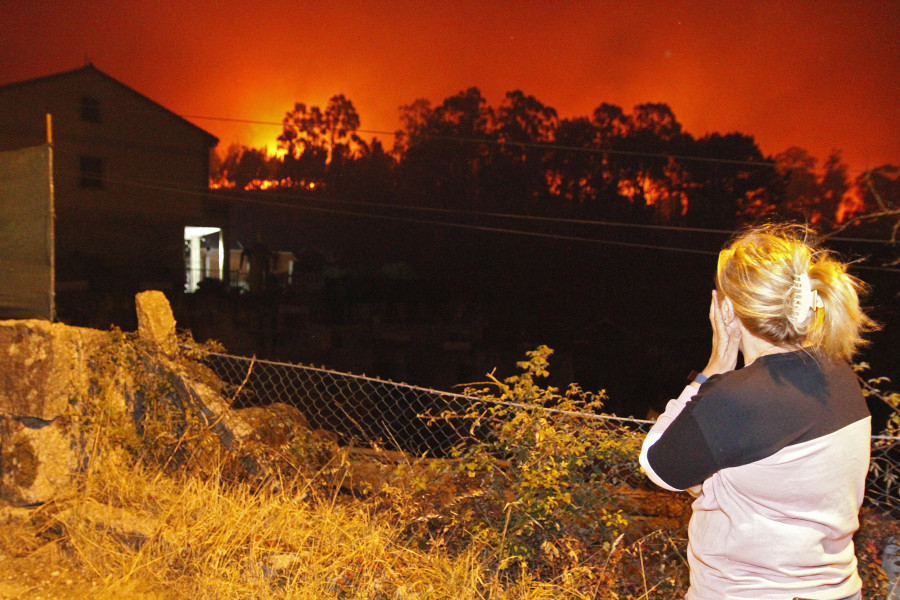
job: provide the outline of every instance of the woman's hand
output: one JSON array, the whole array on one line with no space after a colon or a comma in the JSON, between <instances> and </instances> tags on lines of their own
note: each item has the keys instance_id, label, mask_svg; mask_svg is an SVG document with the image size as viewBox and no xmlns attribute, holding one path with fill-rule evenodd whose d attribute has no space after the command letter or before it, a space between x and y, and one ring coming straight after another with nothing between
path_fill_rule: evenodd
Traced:
<instances>
[{"instance_id":1,"label":"woman's hand","mask_svg":"<svg viewBox=\"0 0 900 600\"><path fill-rule=\"evenodd\" d=\"M713 331L711 356L707 365L702 372L708 377L735 369L741 344L741 330L738 324L738 317L735 315L728 299L719 299L718 292L713 290L709 316Z\"/></svg>"}]
</instances>

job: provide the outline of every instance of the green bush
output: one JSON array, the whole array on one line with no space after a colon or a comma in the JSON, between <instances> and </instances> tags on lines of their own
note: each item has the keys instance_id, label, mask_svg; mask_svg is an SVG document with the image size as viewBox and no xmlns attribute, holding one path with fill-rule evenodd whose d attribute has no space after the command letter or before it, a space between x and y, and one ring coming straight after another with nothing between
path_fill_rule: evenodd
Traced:
<instances>
[{"instance_id":1,"label":"green bush","mask_svg":"<svg viewBox=\"0 0 900 600\"><path fill-rule=\"evenodd\" d=\"M499 573L509 578L534 577L547 581L556 578L577 578L592 586L611 576L622 548L620 542L630 523L615 500L617 487L639 476L640 434L596 418L602 406L603 395L586 393L573 383L563 392L553 387L540 387L538 380L547 376L550 348L542 346L528 353L529 360L517 363L522 373L499 381L492 373L485 387L467 389L466 394L478 399L464 415L442 415L446 418L463 418L471 437L455 447L448 467L455 475L457 494L442 513L429 519L434 540L454 546L472 543L490 557Z\"/></svg>"}]
</instances>

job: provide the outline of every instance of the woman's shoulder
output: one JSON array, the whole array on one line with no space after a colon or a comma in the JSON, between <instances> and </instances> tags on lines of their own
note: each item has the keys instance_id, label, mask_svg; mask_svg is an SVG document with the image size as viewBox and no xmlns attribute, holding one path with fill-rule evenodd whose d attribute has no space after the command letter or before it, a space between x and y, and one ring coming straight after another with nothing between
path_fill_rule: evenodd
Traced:
<instances>
[{"instance_id":1,"label":"woman's shoulder","mask_svg":"<svg viewBox=\"0 0 900 600\"><path fill-rule=\"evenodd\" d=\"M743 430L770 431L777 437L784 436L791 438L798 433L799 439L829 433L869 415L867 406L856 377L849 365L844 361L798 351L764 356L749 366L712 378L702 386L696 398L695 416L707 429L717 429L723 426L739 427Z\"/></svg>"}]
</instances>

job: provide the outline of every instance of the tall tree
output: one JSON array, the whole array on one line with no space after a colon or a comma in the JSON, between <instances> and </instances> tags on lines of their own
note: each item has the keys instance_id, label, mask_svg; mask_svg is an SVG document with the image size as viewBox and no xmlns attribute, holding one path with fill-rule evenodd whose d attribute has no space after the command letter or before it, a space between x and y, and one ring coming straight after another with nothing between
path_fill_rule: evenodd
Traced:
<instances>
[{"instance_id":1,"label":"tall tree","mask_svg":"<svg viewBox=\"0 0 900 600\"><path fill-rule=\"evenodd\" d=\"M304 103L295 103L294 108L285 115L282 123L283 129L278 138L279 146L284 152L285 175L296 185L308 187L327 182L339 181L345 161L361 150L363 142L357 133L361 120L352 102L341 93L331 97L324 112L317 106L308 106Z\"/></svg>"},{"instance_id":2,"label":"tall tree","mask_svg":"<svg viewBox=\"0 0 900 600\"><path fill-rule=\"evenodd\" d=\"M516 90L507 93L497 112L495 130L498 141L512 143L539 143L552 141L554 133L558 125L558 116L556 110L551 107L545 105L531 95L526 96L523 92Z\"/></svg>"},{"instance_id":3,"label":"tall tree","mask_svg":"<svg viewBox=\"0 0 900 600\"><path fill-rule=\"evenodd\" d=\"M674 157L686 154L694 139L682 132L682 128L668 104L648 103L635 106L630 120L632 127L624 141L623 149L627 154L621 159L625 169L620 169L619 180L620 194L630 200L634 218L648 218L656 222L665 223L681 218L685 214L688 203L685 188L687 180L683 165Z\"/></svg>"},{"instance_id":4,"label":"tall tree","mask_svg":"<svg viewBox=\"0 0 900 600\"><path fill-rule=\"evenodd\" d=\"M634 156L628 149L628 140L633 128L632 119L620 106L608 103L602 103L592 112L591 121L596 133L595 147L604 151L597 160L591 162L593 167L589 180L596 198L603 206L603 217L626 220L631 218L632 207L631 200L620 193L619 183L634 162Z\"/></svg>"},{"instance_id":5,"label":"tall tree","mask_svg":"<svg viewBox=\"0 0 900 600\"><path fill-rule=\"evenodd\" d=\"M336 148L340 150L345 159L351 156L360 148L361 140L357 132L360 125L360 118L352 102L343 95L339 94L331 97L324 113L322 127L328 141L329 161L332 160Z\"/></svg>"},{"instance_id":6,"label":"tall tree","mask_svg":"<svg viewBox=\"0 0 900 600\"><path fill-rule=\"evenodd\" d=\"M223 185L240 189L257 189L263 187L277 178L278 166L277 158L270 156L266 149L257 149L237 144L231 144L226 152L225 157L221 159L220 174L220 179Z\"/></svg>"},{"instance_id":7,"label":"tall tree","mask_svg":"<svg viewBox=\"0 0 900 600\"><path fill-rule=\"evenodd\" d=\"M598 133L594 124L586 116L573 119L567 119L560 122L554 135L557 148L551 153L548 180L551 193L568 202L575 208L592 217L600 217L596 203L599 197L598 182L595 178L603 162L603 156L597 152L596 141Z\"/></svg>"},{"instance_id":8,"label":"tall tree","mask_svg":"<svg viewBox=\"0 0 900 600\"><path fill-rule=\"evenodd\" d=\"M325 122L324 115L318 106L308 106L304 103L295 103L294 108L287 112L282 122L283 130L277 139L280 147L288 155L299 158L305 150L311 147L322 147Z\"/></svg>"},{"instance_id":9,"label":"tall tree","mask_svg":"<svg viewBox=\"0 0 900 600\"><path fill-rule=\"evenodd\" d=\"M410 201L449 206L473 206L477 203L479 176L489 149L483 142L492 138L490 128L493 121L493 112L477 88L470 88L445 100L432 110L424 101L410 106L400 120L409 128L398 133L404 158L398 176L403 184L403 195Z\"/></svg>"},{"instance_id":10,"label":"tall tree","mask_svg":"<svg viewBox=\"0 0 900 600\"><path fill-rule=\"evenodd\" d=\"M662 141L670 141L682 134L682 126L677 120L672 110L666 103L646 103L635 106L631 120L632 126L632 132L645 132Z\"/></svg>"},{"instance_id":11,"label":"tall tree","mask_svg":"<svg viewBox=\"0 0 900 600\"><path fill-rule=\"evenodd\" d=\"M690 182L689 203L685 221L694 225L730 229L737 225L739 215L751 220L773 209L770 189L775 180L776 173L772 162L766 161L753 137L736 132L727 134L711 133L697 140L688 154L697 158L686 163Z\"/></svg>"},{"instance_id":12,"label":"tall tree","mask_svg":"<svg viewBox=\"0 0 900 600\"><path fill-rule=\"evenodd\" d=\"M392 152L398 160L402 160L411 146L422 142L424 137L427 133L428 125L432 118L433 112L430 101L426 99L420 98L407 105L400 106L400 119L402 126L396 132Z\"/></svg>"},{"instance_id":13,"label":"tall tree","mask_svg":"<svg viewBox=\"0 0 900 600\"><path fill-rule=\"evenodd\" d=\"M489 106L478 88L472 87L464 91L445 99L441 105L436 108L433 114L434 119L431 124L438 135L453 136L462 139L468 138L477 139L487 137L493 118L493 111Z\"/></svg>"},{"instance_id":14,"label":"tall tree","mask_svg":"<svg viewBox=\"0 0 900 600\"><path fill-rule=\"evenodd\" d=\"M608 144L617 139L622 139L628 136L632 128L631 118L625 113L622 108L616 105L603 103L594 110L591 121L595 127L599 136L598 142L602 144Z\"/></svg>"},{"instance_id":15,"label":"tall tree","mask_svg":"<svg viewBox=\"0 0 900 600\"><path fill-rule=\"evenodd\" d=\"M785 217L811 222L818 220L818 207L821 191L818 178L816 172L817 160L804 148L792 146L776 156L777 170L782 179L783 201L779 211Z\"/></svg>"},{"instance_id":16,"label":"tall tree","mask_svg":"<svg viewBox=\"0 0 900 600\"><path fill-rule=\"evenodd\" d=\"M393 174L396 164L392 156L385 151L381 141L375 137L370 144L363 143L359 152L354 158L345 163L342 177L334 189L339 196L357 201L379 204L394 203L394 193Z\"/></svg>"},{"instance_id":17,"label":"tall tree","mask_svg":"<svg viewBox=\"0 0 900 600\"><path fill-rule=\"evenodd\" d=\"M558 122L556 110L542 103L534 97L517 90L507 93L496 114L493 132L500 145L490 147L490 159L482 176L483 186L488 188L484 203L490 203L508 211L516 206L520 211L533 213L548 196L548 175L549 153L547 148L539 146L552 141Z\"/></svg>"},{"instance_id":18,"label":"tall tree","mask_svg":"<svg viewBox=\"0 0 900 600\"><path fill-rule=\"evenodd\" d=\"M318 106L308 106L304 103L296 103L293 109L286 114L282 122L283 130L278 137L279 148L284 151L284 178L296 187L313 187L324 182L328 151L324 145L324 115Z\"/></svg>"},{"instance_id":19,"label":"tall tree","mask_svg":"<svg viewBox=\"0 0 900 600\"><path fill-rule=\"evenodd\" d=\"M842 162L840 152L834 150L828 157L824 164L824 172L820 186L820 197L817 220L821 219L834 225L840 220L838 215L841 211L841 207L845 204L850 187L848 169L847 165Z\"/></svg>"}]
</instances>

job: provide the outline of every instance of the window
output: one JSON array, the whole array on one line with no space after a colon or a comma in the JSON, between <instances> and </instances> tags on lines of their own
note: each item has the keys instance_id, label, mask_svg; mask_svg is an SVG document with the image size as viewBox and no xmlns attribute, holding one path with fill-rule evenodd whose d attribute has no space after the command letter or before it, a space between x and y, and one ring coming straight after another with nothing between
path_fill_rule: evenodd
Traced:
<instances>
[{"instance_id":1,"label":"window","mask_svg":"<svg viewBox=\"0 0 900 600\"><path fill-rule=\"evenodd\" d=\"M98 99L90 96L85 96L81 98L81 112L80 112L82 121L93 123L101 123L100 103Z\"/></svg>"},{"instance_id":2,"label":"window","mask_svg":"<svg viewBox=\"0 0 900 600\"><path fill-rule=\"evenodd\" d=\"M80 168L80 184L82 188L88 188L101 189L103 186L103 159L98 157L88 156L79 156Z\"/></svg>"}]
</instances>

